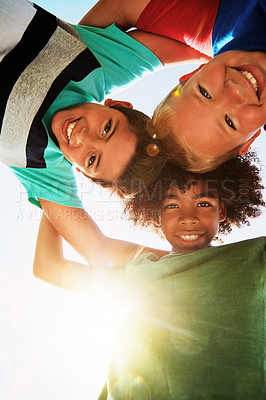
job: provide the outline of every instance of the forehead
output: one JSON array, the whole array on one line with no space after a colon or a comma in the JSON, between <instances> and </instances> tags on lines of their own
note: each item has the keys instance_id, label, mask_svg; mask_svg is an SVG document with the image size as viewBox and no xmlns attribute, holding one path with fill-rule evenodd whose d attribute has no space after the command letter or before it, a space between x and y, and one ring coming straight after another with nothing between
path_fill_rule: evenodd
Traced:
<instances>
[{"instance_id":1,"label":"forehead","mask_svg":"<svg viewBox=\"0 0 266 400\"><path fill-rule=\"evenodd\" d=\"M201 197L214 199L218 199L219 195L217 190L214 186L213 180L191 179L185 183L184 189L180 189L175 185L167 190L164 194L164 199L170 198L174 198L182 200L186 200L190 199L193 200Z\"/></svg>"}]
</instances>

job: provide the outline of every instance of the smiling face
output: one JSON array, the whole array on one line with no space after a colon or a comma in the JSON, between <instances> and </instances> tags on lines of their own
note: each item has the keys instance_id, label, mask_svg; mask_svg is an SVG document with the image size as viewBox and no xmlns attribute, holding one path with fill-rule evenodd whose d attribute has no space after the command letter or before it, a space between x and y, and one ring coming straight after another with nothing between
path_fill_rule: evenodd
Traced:
<instances>
[{"instance_id":1,"label":"smiling face","mask_svg":"<svg viewBox=\"0 0 266 400\"><path fill-rule=\"evenodd\" d=\"M218 193L209 190L207 185L202 179L183 193L176 187L165 192L161 210L161 229L165 237L178 253L187 253L209 247L213 239L216 235L219 227L219 222L224 220L226 216L226 208L224 203L219 201Z\"/></svg>"},{"instance_id":2,"label":"smiling face","mask_svg":"<svg viewBox=\"0 0 266 400\"><path fill-rule=\"evenodd\" d=\"M134 155L137 141L135 134L130 129L126 116L119 111L106 105L101 105L94 103L85 103L70 107L56 113L53 117L51 127L58 141L60 149L68 161L77 167L82 172L89 177L108 181L112 181L119 178ZM122 102L108 101L104 104L114 105ZM128 102L122 105L129 108Z\"/></svg>"},{"instance_id":3,"label":"smiling face","mask_svg":"<svg viewBox=\"0 0 266 400\"><path fill-rule=\"evenodd\" d=\"M261 52L228 51L217 56L186 81L180 96L172 96L171 105L174 111L172 124L175 134L180 136L192 150L210 156L219 156L242 144L243 146L239 154L244 154L266 121L266 54Z\"/></svg>"}]
</instances>

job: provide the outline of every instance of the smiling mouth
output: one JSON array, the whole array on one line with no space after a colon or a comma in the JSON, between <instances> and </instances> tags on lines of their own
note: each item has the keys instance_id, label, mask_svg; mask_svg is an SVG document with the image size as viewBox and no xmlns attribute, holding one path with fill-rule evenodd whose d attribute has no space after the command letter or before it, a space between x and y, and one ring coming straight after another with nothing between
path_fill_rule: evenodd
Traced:
<instances>
[{"instance_id":1,"label":"smiling mouth","mask_svg":"<svg viewBox=\"0 0 266 400\"><path fill-rule=\"evenodd\" d=\"M252 73L245 70L240 70L240 71L249 81L252 85L254 89L257 96L258 98L258 84L256 79Z\"/></svg>"},{"instance_id":2,"label":"smiling mouth","mask_svg":"<svg viewBox=\"0 0 266 400\"><path fill-rule=\"evenodd\" d=\"M72 122L68 125L66 133L67 133L68 143L70 142L71 135L74 128L77 124L80 119L80 118Z\"/></svg>"},{"instance_id":3,"label":"smiling mouth","mask_svg":"<svg viewBox=\"0 0 266 400\"><path fill-rule=\"evenodd\" d=\"M202 234L187 234L185 235L178 235L179 238L185 241L193 241L197 240L202 236L204 235Z\"/></svg>"}]
</instances>

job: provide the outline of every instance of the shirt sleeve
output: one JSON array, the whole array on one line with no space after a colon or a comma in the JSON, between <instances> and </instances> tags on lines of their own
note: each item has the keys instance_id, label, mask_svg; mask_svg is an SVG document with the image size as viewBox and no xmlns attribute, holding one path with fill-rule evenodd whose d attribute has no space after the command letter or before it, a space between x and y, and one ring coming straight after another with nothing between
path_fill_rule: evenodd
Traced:
<instances>
[{"instance_id":1,"label":"shirt sleeve","mask_svg":"<svg viewBox=\"0 0 266 400\"><path fill-rule=\"evenodd\" d=\"M56 203L67 206L78 208L84 208L78 194L77 185L72 166L67 166L65 165L61 167L40 169L34 168L29 168L9 167L25 188L27 192L29 201L37 206L41 208L38 198L44 199Z\"/></svg>"},{"instance_id":2,"label":"shirt sleeve","mask_svg":"<svg viewBox=\"0 0 266 400\"><path fill-rule=\"evenodd\" d=\"M75 27L82 40L88 47L97 59L102 67L95 70L90 74L90 80L86 89L94 99L99 102L103 100L105 96L132 83L136 80L159 69L163 68L161 61L146 47L116 27L115 24L113 24L104 29L100 28L75 25Z\"/></svg>"}]
</instances>

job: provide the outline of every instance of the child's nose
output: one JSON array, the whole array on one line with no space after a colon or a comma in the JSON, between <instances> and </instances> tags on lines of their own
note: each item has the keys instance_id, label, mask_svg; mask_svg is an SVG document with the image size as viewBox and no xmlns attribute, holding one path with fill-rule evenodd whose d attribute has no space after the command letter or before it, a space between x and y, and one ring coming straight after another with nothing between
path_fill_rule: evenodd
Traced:
<instances>
[{"instance_id":1,"label":"child's nose","mask_svg":"<svg viewBox=\"0 0 266 400\"><path fill-rule=\"evenodd\" d=\"M194 226L198 224L199 222L198 216L190 214L182 213L179 218L179 223L182 225L189 225Z\"/></svg>"}]
</instances>

